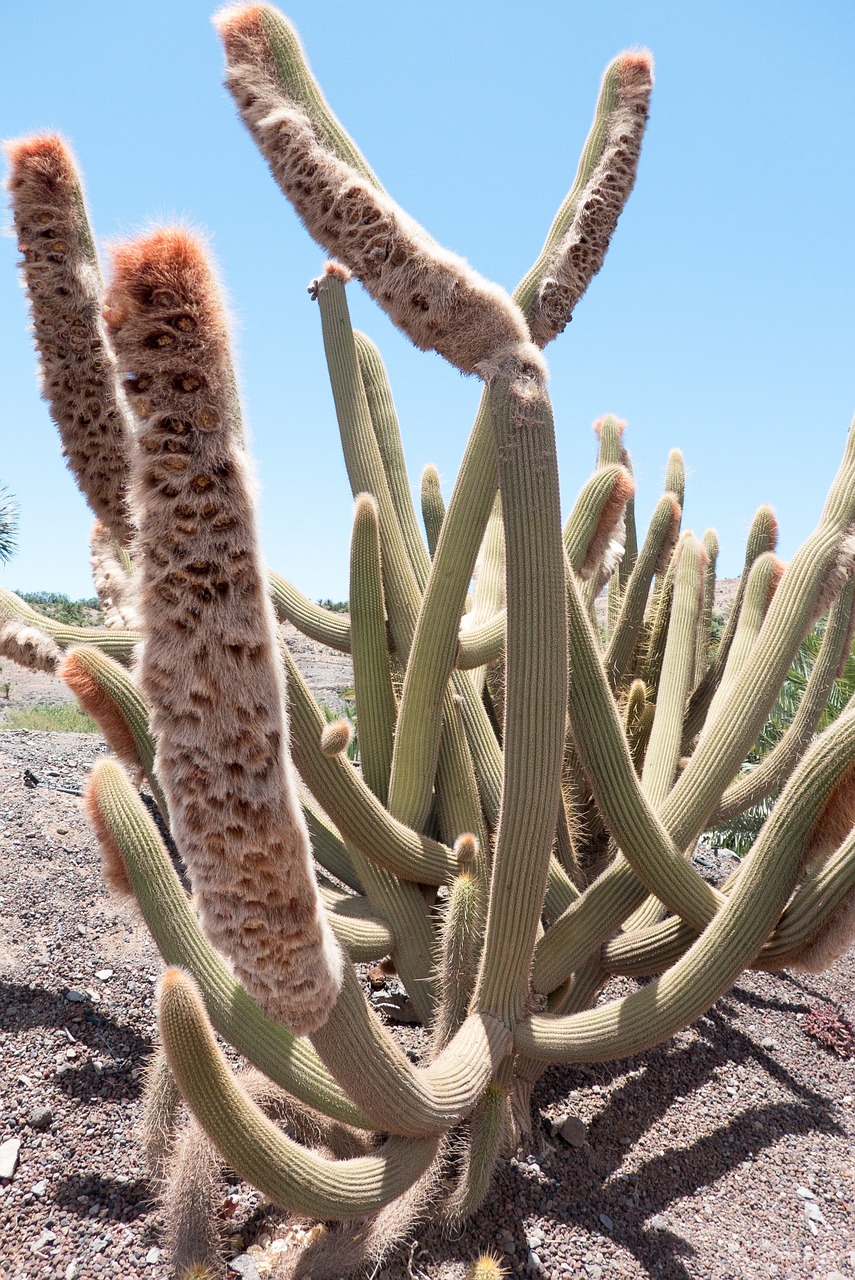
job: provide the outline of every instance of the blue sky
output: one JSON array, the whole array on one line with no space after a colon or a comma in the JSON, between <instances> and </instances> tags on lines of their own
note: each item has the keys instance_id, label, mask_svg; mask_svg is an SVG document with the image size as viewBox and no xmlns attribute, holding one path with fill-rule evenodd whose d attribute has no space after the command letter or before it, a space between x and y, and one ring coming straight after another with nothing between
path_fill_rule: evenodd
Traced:
<instances>
[{"instance_id":1,"label":"blue sky","mask_svg":"<svg viewBox=\"0 0 855 1280\"><path fill-rule=\"evenodd\" d=\"M841 454L855 403L852 134L855 130L855 8L849 0L656 3L622 0L599 6L544 0L524 6L492 2L358 5L295 0L288 7L328 98L391 193L440 240L510 289L528 267L573 176L606 61L625 46L647 45L655 54L657 82L638 182L603 268L565 334L549 350L565 513L594 460L591 421L605 411L627 418L642 518L659 497L668 449L682 447L688 471L685 525L720 532L722 576L737 574L752 513L761 502L772 503L781 523L781 554L788 558L813 527ZM234 315L240 378L261 486L261 521L268 562L313 597L345 598L351 508L321 347L318 313L304 291L324 259L281 197L222 88L222 56L203 0L43 0L33 5L5 5L0 71L0 128L7 137L55 127L72 143L83 168L94 227L103 241L176 217L208 232ZM0 477L21 505L20 552L0 573L2 585L89 596L88 513L61 461L55 433L39 395L13 238L0 241L0 341L3 395ZM355 284L349 290L354 322L378 342L390 371L413 484L427 461L437 464L449 498L480 390L435 356L415 352Z\"/></svg>"}]
</instances>

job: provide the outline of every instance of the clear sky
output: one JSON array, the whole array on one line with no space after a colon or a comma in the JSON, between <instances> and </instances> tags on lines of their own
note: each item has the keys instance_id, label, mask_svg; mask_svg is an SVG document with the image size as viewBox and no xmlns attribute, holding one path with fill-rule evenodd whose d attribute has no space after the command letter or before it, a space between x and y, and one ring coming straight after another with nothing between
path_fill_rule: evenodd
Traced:
<instances>
[{"instance_id":1,"label":"clear sky","mask_svg":"<svg viewBox=\"0 0 855 1280\"><path fill-rule=\"evenodd\" d=\"M288 9L328 98L391 194L438 239L510 289L527 269L575 172L603 68L622 47L645 45L655 54L657 80L638 182L605 264L564 335L549 350L565 513L594 460L591 421L605 411L628 419L640 515L646 519L661 489L668 449L682 447L688 471L685 525L720 532L722 576L738 574L751 515L762 501L773 504L781 523L781 554L788 558L814 525L841 454L855 403L852 137L855 132L855 6L848 0L613 1L599 6L555 0L359 4L293 0ZM4 0L0 62L0 128L7 137L55 127L72 143L84 171L93 224L102 241L175 217L207 231L234 313L240 377L261 486L261 523L268 562L313 597L345 598L351 507L322 353L318 314L304 290L324 260L279 193L222 86L222 57L205 0L39 0L31 5ZM88 512L60 458L56 435L39 395L13 238L0 242L0 350L2 397L0 477L21 503L20 552L0 573L3 586L89 595ZM389 368L414 487L426 462L437 464L449 498L480 390L437 357L414 351L354 282L348 289L355 323L378 342Z\"/></svg>"}]
</instances>

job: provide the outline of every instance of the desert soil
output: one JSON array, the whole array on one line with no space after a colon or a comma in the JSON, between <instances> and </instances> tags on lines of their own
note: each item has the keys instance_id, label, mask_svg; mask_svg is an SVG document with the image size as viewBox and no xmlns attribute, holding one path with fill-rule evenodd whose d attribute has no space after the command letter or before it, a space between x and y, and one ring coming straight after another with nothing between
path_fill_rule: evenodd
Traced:
<instances>
[{"instance_id":1,"label":"desert soil","mask_svg":"<svg viewBox=\"0 0 855 1280\"><path fill-rule=\"evenodd\" d=\"M851 1020L855 958L851 955L821 977L749 973L696 1025L657 1049L621 1062L551 1070L536 1087L535 1131L530 1147L502 1165L486 1206L453 1237L428 1227L376 1272L374 1280L460 1280L477 1250L491 1247L501 1254L510 1273L559 1279L743 1280L855 1277L855 1075L852 1058L836 1054L805 1032L812 1010L838 1008ZM13 730L0 724L0 947L0 1143L20 1142L14 1176L0 1179L0 1276L5 1280L122 1276L124 1280L168 1280L162 1220L147 1177L137 1136L142 1072L155 1044L154 989L162 965L143 925L101 885L98 854L78 793L93 762L107 750L99 736ZM232 1276L263 1277L267 1223L252 1192L226 1187L223 1219ZM294 652L317 695L332 705L351 677L347 660L300 639ZM3 664L0 687L9 680L9 709L67 696L57 680ZM418 1049L417 1033L401 1028L407 1046Z\"/></svg>"}]
</instances>

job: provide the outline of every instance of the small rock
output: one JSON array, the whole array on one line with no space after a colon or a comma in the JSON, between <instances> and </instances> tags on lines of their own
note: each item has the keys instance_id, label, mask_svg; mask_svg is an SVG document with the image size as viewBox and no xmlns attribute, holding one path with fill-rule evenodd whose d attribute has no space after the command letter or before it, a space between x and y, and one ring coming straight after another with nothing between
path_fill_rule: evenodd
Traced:
<instances>
[{"instance_id":1,"label":"small rock","mask_svg":"<svg viewBox=\"0 0 855 1280\"><path fill-rule=\"evenodd\" d=\"M761 1046L765 1049L774 1049L778 1047L777 1042L771 1037L764 1037L761 1042Z\"/></svg>"},{"instance_id":2,"label":"small rock","mask_svg":"<svg viewBox=\"0 0 855 1280\"><path fill-rule=\"evenodd\" d=\"M610 1216L604 1213L598 1215L600 1223L609 1231L612 1231L614 1227L614 1223Z\"/></svg>"},{"instance_id":3,"label":"small rock","mask_svg":"<svg viewBox=\"0 0 855 1280\"><path fill-rule=\"evenodd\" d=\"M50 1126L53 1120L53 1113L50 1107L46 1106L35 1107L28 1119L28 1123L31 1128L35 1130L47 1130Z\"/></svg>"},{"instance_id":4,"label":"small rock","mask_svg":"<svg viewBox=\"0 0 855 1280\"><path fill-rule=\"evenodd\" d=\"M41 1180L32 1185L31 1190L33 1195L39 1198L43 1197L46 1193L47 1189L47 1184L46 1180Z\"/></svg>"},{"instance_id":5,"label":"small rock","mask_svg":"<svg viewBox=\"0 0 855 1280\"><path fill-rule=\"evenodd\" d=\"M650 1228L658 1232L663 1232L668 1230L668 1222L665 1216L660 1214L656 1214L651 1217L649 1221Z\"/></svg>"},{"instance_id":6,"label":"small rock","mask_svg":"<svg viewBox=\"0 0 855 1280\"><path fill-rule=\"evenodd\" d=\"M102 969L95 972L95 977L102 981L108 981L113 975L114 971L108 968L106 969Z\"/></svg>"},{"instance_id":7,"label":"small rock","mask_svg":"<svg viewBox=\"0 0 855 1280\"><path fill-rule=\"evenodd\" d=\"M544 1235L542 1231L538 1229L533 1229L527 1236L527 1241L530 1248L534 1250L541 1246L544 1242Z\"/></svg>"},{"instance_id":8,"label":"small rock","mask_svg":"<svg viewBox=\"0 0 855 1280\"><path fill-rule=\"evenodd\" d=\"M11 1138L0 1144L0 1178L11 1179L14 1175L18 1160L21 1143L19 1139Z\"/></svg>"},{"instance_id":9,"label":"small rock","mask_svg":"<svg viewBox=\"0 0 855 1280\"><path fill-rule=\"evenodd\" d=\"M261 1280L258 1270L254 1261L250 1255L246 1253L241 1253L229 1261L229 1269L235 1272L245 1280Z\"/></svg>"},{"instance_id":10,"label":"small rock","mask_svg":"<svg viewBox=\"0 0 855 1280\"><path fill-rule=\"evenodd\" d=\"M534 1251L529 1251L526 1262L527 1270L533 1273L538 1273L541 1269L541 1261L539 1255Z\"/></svg>"},{"instance_id":11,"label":"small rock","mask_svg":"<svg viewBox=\"0 0 855 1280\"><path fill-rule=\"evenodd\" d=\"M802 1186L796 1186L796 1195L805 1200L815 1200L816 1197L813 1191L806 1187Z\"/></svg>"},{"instance_id":12,"label":"small rock","mask_svg":"<svg viewBox=\"0 0 855 1280\"><path fill-rule=\"evenodd\" d=\"M826 1220L818 1204L813 1201L806 1201L804 1205L805 1215L809 1222L825 1223Z\"/></svg>"},{"instance_id":13,"label":"small rock","mask_svg":"<svg viewBox=\"0 0 855 1280\"><path fill-rule=\"evenodd\" d=\"M823 1279L824 1280L847 1280L847 1278L841 1273L837 1271L827 1272Z\"/></svg>"},{"instance_id":14,"label":"small rock","mask_svg":"<svg viewBox=\"0 0 855 1280\"><path fill-rule=\"evenodd\" d=\"M561 1124L557 1131L559 1136L570 1145L577 1149L582 1147L587 1140L588 1132L587 1127L583 1121L575 1116L568 1116Z\"/></svg>"},{"instance_id":15,"label":"small rock","mask_svg":"<svg viewBox=\"0 0 855 1280\"><path fill-rule=\"evenodd\" d=\"M85 992L75 988L67 989L65 996L66 1000L75 1003L86 1002L87 996Z\"/></svg>"},{"instance_id":16,"label":"small rock","mask_svg":"<svg viewBox=\"0 0 855 1280\"><path fill-rule=\"evenodd\" d=\"M67 1266L64 1273L64 1280L76 1280L79 1274L79 1267L76 1260L72 1260Z\"/></svg>"},{"instance_id":17,"label":"small rock","mask_svg":"<svg viewBox=\"0 0 855 1280\"><path fill-rule=\"evenodd\" d=\"M38 1238L30 1244L30 1249L32 1253L37 1253L47 1245L53 1243L57 1238L55 1233L49 1230L44 1230Z\"/></svg>"},{"instance_id":18,"label":"small rock","mask_svg":"<svg viewBox=\"0 0 855 1280\"><path fill-rule=\"evenodd\" d=\"M152 1247L147 1253L145 1257L145 1262L150 1265L156 1264L160 1259L162 1254L162 1250L156 1247Z\"/></svg>"}]
</instances>

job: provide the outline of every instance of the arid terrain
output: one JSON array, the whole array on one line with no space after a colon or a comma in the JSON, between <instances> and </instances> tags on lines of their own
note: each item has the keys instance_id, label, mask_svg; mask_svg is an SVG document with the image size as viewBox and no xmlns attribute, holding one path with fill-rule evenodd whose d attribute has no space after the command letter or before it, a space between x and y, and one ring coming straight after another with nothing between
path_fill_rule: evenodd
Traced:
<instances>
[{"instance_id":1,"label":"arid terrain","mask_svg":"<svg viewBox=\"0 0 855 1280\"><path fill-rule=\"evenodd\" d=\"M532 1149L503 1164L488 1202L467 1228L450 1238L431 1228L377 1271L374 1280L462 1280L467 1262L483 1247L499 1251L511 1274L581 1280L691 1280L855 1278L855 1074L853 1060L808 1034L816 1011L838 1010L854 1020L855 960L851 955L820 978L750 973L693 1027L656 1050L616 1063L551 1070L536 1088L537 1121ZM5 1280L119 1276L126 1280L168 1280L162 1219L145 1172L136 1132L142 1075L154 1043L153 992L161 965L142 923L102 887L96 844L83 815L79 792L91 763L107 749L99 736L14 730L0 723L0 1013L0 1154L9 1140L20 1144L12 1177L0 1177L0 1275ZM273 1228L253 1193L233 1185L224 1190L222 1219L232 1276L265 1276ZM331 704L351 679L347 660L299 640L295 653L317 696ZM55 678L24 672L4 661L0 685L9 680L9 709L68 696ZM408 1047L418 1051L419 1032L399 1029ZM714 875L724 868L712 853L701 869Z\"/></svg>"}]
</instances>

